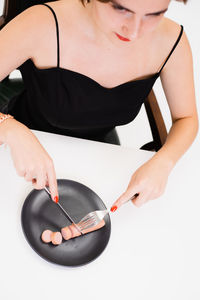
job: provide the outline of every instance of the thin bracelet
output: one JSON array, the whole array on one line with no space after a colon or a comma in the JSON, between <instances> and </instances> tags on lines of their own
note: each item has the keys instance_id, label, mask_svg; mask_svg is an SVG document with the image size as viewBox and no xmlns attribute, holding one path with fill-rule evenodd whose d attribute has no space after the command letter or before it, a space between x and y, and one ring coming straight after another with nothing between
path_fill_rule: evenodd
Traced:
<instances>
[{"instance_id":1,"label":"thin bracelet","mask_svg":"<svg viewBox=\"0 0 200 300\"><path fill-rule=\"evenodd\" d=\"M11 118L15 118L14 117L8 114L6 114L0 113L0 124L7 119Z\"/></svg>"}]
</instances>

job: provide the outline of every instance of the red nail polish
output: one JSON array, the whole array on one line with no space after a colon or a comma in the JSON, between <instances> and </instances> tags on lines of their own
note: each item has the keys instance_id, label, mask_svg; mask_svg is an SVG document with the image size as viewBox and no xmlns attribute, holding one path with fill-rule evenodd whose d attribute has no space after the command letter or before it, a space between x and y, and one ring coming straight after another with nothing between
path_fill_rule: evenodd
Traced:
<instances>
[{"instance_id":1,"label":"red nail polish","mask_svg":"<svg viewBox=\"0 0 200 300\"><path fill-rule=\"evenodd\" d=\"M55 202L58 203L58 196L55 196L54 199Z\"/></svg>"},{"instance_id":2,"label":"red nail polish","mask_svg":"<svg viewBox=\"0 0 200 300\"><path fill-rule=\"evenodd\" d=\"M113 212L117 210L117 206L113 206L113 208L112 206L110 210Z\"/></svg>"}]
</instances>

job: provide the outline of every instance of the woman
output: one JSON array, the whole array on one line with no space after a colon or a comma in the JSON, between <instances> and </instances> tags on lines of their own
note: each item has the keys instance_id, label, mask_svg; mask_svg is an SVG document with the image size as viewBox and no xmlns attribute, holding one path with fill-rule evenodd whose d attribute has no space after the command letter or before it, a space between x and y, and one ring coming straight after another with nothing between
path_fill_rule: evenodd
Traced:
<instances>
[{"instance_id":1,"label":"woman","mask_svg":"<svg viewBox=\"0 0 200 300\"><path fill-rule=\"evenodd\" d=\"M110 211L114 211L133 196L138 195L131 201L138 207L149 200L159 197L163 193L170 173L177 161L189 147L197 134L198 126L193 77L192 56L188 40L181 26L173 21L164 17L171 0L92 0L88 2L77 0L62 0L34 6L26 10L4 27L0 34L1 51L0 56L0 81L4 78L13 70L20 66L26 89L24 93L11 101L1 116L2 121L0 125L0 141L10 146L12 158L18 174L28 181L32 181L36 189L42 189L45 185L49 185L52 199L57 202L58 198L57 184L53 161L29 128L92 139L101 140L111 133L115 126L128 123L134 119L157 78L160 76L171 114L173 123L165 144L151 159L134 172L126 190L116 201Z\"/></svg>"}]
</instances>

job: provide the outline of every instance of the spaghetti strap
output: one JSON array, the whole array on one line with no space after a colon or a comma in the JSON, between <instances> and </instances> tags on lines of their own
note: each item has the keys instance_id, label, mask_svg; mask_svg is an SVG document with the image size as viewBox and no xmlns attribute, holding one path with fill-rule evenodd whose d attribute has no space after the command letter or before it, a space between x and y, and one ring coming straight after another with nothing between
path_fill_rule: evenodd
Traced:
<instances>
[{"instance_id":1,"label":"spaghetti strap","mask_svg":"<svg viewBox=\"0 0 200 300\"><path fill-rule=\"evenodd\" d=\"M172 49L166 59L163 65L158 73L160 74L165 65L173 52L177 45L182 35L183 31L183 25L179 25L181 26L181 30L179 35Z\"/></svg>"},{"instance_id":2,"label":"spaghetti strap","mask_svg":"<svg viewBox=\"0 0 200 300\"><path fill-rule=\"evenodd\" d=\"M40 5L44 5L48 7L52 12L54 16L56 25L57 41L57 67L60 67L60 51L59 36L59 28L57 18L55 13L53 9L48 5L44 3Z\"/></svg>"}]
</instances>

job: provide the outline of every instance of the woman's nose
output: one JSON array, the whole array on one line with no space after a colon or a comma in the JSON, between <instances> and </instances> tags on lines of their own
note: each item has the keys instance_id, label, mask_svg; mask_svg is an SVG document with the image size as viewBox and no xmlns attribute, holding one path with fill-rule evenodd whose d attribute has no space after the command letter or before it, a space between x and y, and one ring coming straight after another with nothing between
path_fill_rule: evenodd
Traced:
<instances>
[{"instance_id":1,"label":"woman's nose","mask_svg":"<svg viewBox=\"0 0 200 300\"><path fill-rule=\"evenodd\" d=\"M135 17L133 17L133 19L128 21L127 23L122 26L122 31L126 38L132 39L136 39L138 36L140 29L141 24L141 20L139 18Z\"/></svg>"}]
</instances>

